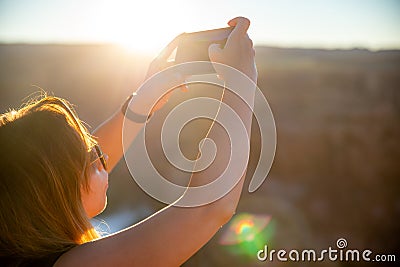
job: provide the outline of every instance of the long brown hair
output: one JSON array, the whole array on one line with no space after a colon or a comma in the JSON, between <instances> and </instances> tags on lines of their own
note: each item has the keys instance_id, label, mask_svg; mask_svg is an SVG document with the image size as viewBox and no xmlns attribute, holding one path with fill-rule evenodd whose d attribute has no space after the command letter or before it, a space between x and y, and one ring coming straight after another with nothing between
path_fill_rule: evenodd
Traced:
<instances>
[{"instance_id":1,"label":"long brown hair","mask_svg":"<svg viewBox=\"0 0 400 267\"><path fill-rule=\"evenodd\" d=\"M88 190L89 182L89 167L91 160L91 151L96 142L76 115L72 107L66 100L55 97L44 96L20 109L11 111L0 115L0 257L34 258L61 251L99 237L98 233L94 229L84 210L81 199L81 188Z\"/></svg>"}]
</instances>

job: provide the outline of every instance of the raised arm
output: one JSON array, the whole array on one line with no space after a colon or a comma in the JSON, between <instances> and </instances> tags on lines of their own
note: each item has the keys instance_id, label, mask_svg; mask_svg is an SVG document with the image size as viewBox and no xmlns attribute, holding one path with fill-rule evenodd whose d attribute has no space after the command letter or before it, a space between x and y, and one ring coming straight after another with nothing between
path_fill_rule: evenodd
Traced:
<instances>
[{"instance_id":1,"label":"raised arm","mask_svg":"<svg viewBox=\"0 0 400 267\"><path fill-rule=\"evenodd\" d=\"M244 173L240 180L233 189L223 197L218 200L203 206L183 208L174 206L169 206L136 225L115 234L96 241L79 246L71 250L60 258L55 266L180 266L207 242L231 217L234 213L239 199L245 174ZM210 56L213 61L227 64L243 72L254 81L258 78L254 63L254 52L252 43L246 33L250 23L246 18L235 18L228 23L232 26L236 26L230 36L224 49L222 50L214 46L210 48ZM218 167L196 173L193 177L193 183L207 183L211 177L216 177L220 170L229 159L229 143L219 135L217 128L213 128L208 137L214 140L218 148L218 154L215 163ZM233 94L227 91L223 100L227 104L232 107L241 118L245 126L247 133L250 133L251 119L251 110L239 99ZM248 100L254 98L255 87L250 86L245 96ZM229 82L235 83L235 78L228 73L218 73Z\"/></svg>"},{"instance_id":2,"label":"raised arm","mask_svg":"<svg viewBox=\"0 0 400 267\"><path fill-rule=\"evenodd\" d=\"M93 134L97 137L102 149L108 156L108 171L111 171L116 165L123 155L122 129L123 129L124 116L120 107L113 115L96 128ZM154 59L150 65L145 80L157 72L165 68L168 64L167 59L176 47L179 39L179 35L167 45L161 52L158 57ZM125 123L129 124L129 136L125 136L125 144L130 144L145 125L142 123L137 123L129 120L125 120ZM161 109L170 96L170 93L164 96L155 106L153 110L154 111ZM141 112L140 107L138 107L137 113Z\"/></svg>"}]
</instances>

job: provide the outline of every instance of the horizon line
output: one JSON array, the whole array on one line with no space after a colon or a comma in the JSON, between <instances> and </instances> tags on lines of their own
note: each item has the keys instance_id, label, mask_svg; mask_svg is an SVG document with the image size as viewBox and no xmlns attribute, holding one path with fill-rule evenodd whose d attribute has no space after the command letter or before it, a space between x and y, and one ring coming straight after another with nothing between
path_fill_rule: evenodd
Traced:
<instances>
[{"instance_id":1,"label":"horizon line","mask_svg":"<svg viewBox=\"0 0 400 267\"><path fill-rule=\"evenodd\" d=\"M346 51L357 50L375 52L396 51L400 51L400 47L394 47L374 48L363 46L355 46L343 47L339 46L335 47L319 46L312 46L290 45L283 45L263 43L256 44L254 46L255 48L260 47L268 48L289 49L315 50L334 51ZM0 45L16 45L49 46L108 46L123 47L120 44L111 42L81 42L77 41L69 42L30 42L18 41L14 42L0 41Z\"/></svg>"}]
</instances>

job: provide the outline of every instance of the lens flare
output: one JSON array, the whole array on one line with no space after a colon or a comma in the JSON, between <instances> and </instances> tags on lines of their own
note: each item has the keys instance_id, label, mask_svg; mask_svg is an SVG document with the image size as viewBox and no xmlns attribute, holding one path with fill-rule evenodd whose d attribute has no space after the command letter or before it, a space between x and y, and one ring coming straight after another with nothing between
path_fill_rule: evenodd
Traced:
<instances>
[{"instance_id":1,"label":"lens flare","mask_svg":"<svg viewBox=\"0 0 400 267\"><path fill-rule=\"evenodd\" d=\"M238 234L241 234L248 231L248 230L252 230L251 229L254 225L255 224L251 221L249 220L245 220L241 222L240 222L236 229L235 228L235 232Z\"/></svg>"},{"instance_id":2,"label":"lens flare","mask_svg":"<svg viewBox=\"0 0 400 267\"><path fill-rule=\"evenodd\" d=\"M234 217L223 231L219 243L225 247L227 251L233 254L254 257L255 253L267 243L269 243L273 236L274 230L275 229L273 220L271 220L271 216L267 215L258 215L246 213L240 213Z\"/></svg>"}]
</instances>

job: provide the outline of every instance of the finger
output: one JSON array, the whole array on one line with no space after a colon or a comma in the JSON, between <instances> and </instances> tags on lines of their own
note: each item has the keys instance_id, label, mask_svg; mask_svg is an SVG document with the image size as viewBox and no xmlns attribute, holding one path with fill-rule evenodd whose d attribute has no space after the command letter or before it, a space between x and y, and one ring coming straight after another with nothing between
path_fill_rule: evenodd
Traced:
<instances>
[{"instance_id":1,"label":"finger","mask_svg":"<svg viewBox=\"0 0 400 267\"><path fill-rule=\"evenodd\" d=\"M166 61L171 54L178 45L180 40L184 34L184 33L177 35L163 50L162 50L157 58Z\"/></svg>"},{"instance_id":2,"label":"finger","mask_svg":"<svg viewBox=\"0 0 400 267\"><path fill-rule=\"evenodd\" d=\"M159 105L163 105L168 102L169 99L174 91L175 90L172 90L166 93L159 99L158 100L157 104L156 105L157 110L158 109L162 107L158 106L157 105L158 104Z\"/></svg>"},{"instance_id":3,"label":"finger","mask_svg":"<svg viewBox=\"0 0 400 267\"><path fill-rule=\"evenodd\" d=\"M171 67L175 65L175 62L173 61L169 61L165 62L164 66L165 64L165 68L167 68Z\"/></svg>"},{"instance_id":4,"label":"finger","mask_svg":"<svg viewBox=\"0 0 400 267\"><path fill-rule=\"evenodd\" d=\"M247 35L249 34L246 34L246 38L245 39L247 43L248 43L250 47L253 47L254 45L252 39Z\"/></svg>"},{"instance_id":5,"label":"finger","mask_svg":"<svg viewBox=\"0 0 400 267\"><path fill-rule=\"evenodd\" d=\"M215 44L215 43L210 45L208 51L209 49L209 56L212 62L213 61L218 61L218 59L222 49L221 48L219 44Z\"/></svg>"},{"instance_id":6,"label":"finger","mask_svg":"<svg viewBox=\"0 0 400 267\"><path fill-rule=\"evenodd\" d=\"M188 86L185 84L186 85L182 85L180 88L182 93L183 92L188 92L189 90Z\"/></svg>"},{"instance_id":7,"label":"finger","mask_svg":"<svg viewBox=\"0 0 400 267\"><path fill-rule=\"evenodd\" d=\"M253 47L253 43L251 39L246 35L246 36L239 39L238 41L242 44L244 48L248 49L252 47Z\"/></svg>"},{"instance_id":8,"label":"finger","mask_svg":"<svg viewBox=\"0 0 400 267\"><path fill-rule=\"evenodd\" d=\"M174 91L175 90L171 90L165 94L162 98L163 100L168 101L168 100L171 96Z\"/></svg>"},{"instance_id":9,"label":"finger","mask_svg":"<svg viewBox=\"0 0 400 267\"><path fill-rule=\"evenodd\" d=\"M231 36L241 36L245 35L250 25L250 20L246 18L242 17L236 17L228 22L229 27L230 26L234 26L235 27L232 31Z\"/></svg>"}]
</instances>

